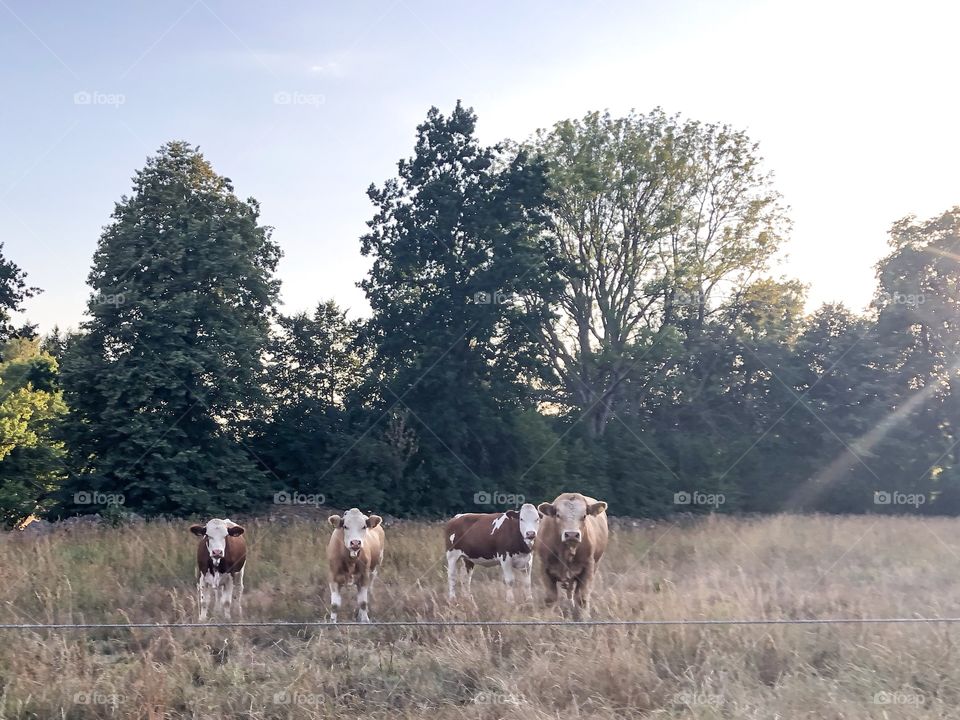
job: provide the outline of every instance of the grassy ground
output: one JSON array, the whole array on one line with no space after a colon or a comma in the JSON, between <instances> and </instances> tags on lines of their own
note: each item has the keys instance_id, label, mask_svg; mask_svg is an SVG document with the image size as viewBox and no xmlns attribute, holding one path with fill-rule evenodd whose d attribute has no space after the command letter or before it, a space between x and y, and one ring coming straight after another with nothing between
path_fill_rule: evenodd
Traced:
<instances>
[{"instance_id":1,"label":"grassy ground","mask_svg":"<svg viewBox=\"0 0 960 720\"><path fill-rule=\"evenodd\" d=\"M7 631L0 638L0 718L416 718L446 719L541 718L954 718L960 701L960 664L954 654L959 627L932 625L860 626L435 629L192 629L39 633ZM637 529L615 529L594 598L595 618L793 618L839 616L960 616L960 522L948 519L783 517L747 520L717 518L684 527L663 523ZM186 522L119 529L84 527L39 538L9 534L0 540L0 619L6 622L195 620L196 612L192 575L195 544ZM507 607L496 571L477 569L473 602L446 603L441 530L435 525L405 523L387 530L387 555L372 605L373 619L557 617L539 606ZM330 528L318 522L248 523L247 619L321 620L326 612L324 549ZM354 610L353 592L346 595L343 618ZM535 577L535 597L543 596Z\"/></svg>"}]
</instances>

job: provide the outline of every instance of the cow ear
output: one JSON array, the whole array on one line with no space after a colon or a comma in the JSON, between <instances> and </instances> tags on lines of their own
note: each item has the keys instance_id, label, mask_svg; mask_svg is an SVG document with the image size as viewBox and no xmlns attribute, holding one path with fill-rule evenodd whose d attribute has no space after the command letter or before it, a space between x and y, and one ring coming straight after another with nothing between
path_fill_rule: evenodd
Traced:
<instances>
[{"instance_id":1,"label":"cow ear","mask_svg":"<svg viewBox=\"0 0 960 720\"><path fill-rule=\"evenodd\" d=\"M382 523L382 517L377 515L370 515L367 519L366 524L367 528L374 528L378 526Z\"/></svg>"},{"instance_id":2,"label":"cow ear","mask_svg":"<svg viewBox=\"0 0 960 720\"><path fill-rule=\"evenodd\" d=\"M238 525L234 525L228 528L228 534L235 537L242 535L245 531L243 527Z\"/></svg>"},{"instance_id":3,"label":"cow ear","mask_svg":"<svg viewBox=\"0 0 960 720\"><path fill-rule=\"evenodd\" d=\"M206 529L204 525L194 524L190 526L190 532L198 536L203 537L206 533Z\"/></svg>"},{"instance_id":4,"label":"cow ear","mask_svg":"<svg viewBox=\"0 0 960 720\"><path fill-rule=\"evenodd\" d=\"M512 519L516 519L519 518L519 512L511 509L512 510L507 510L505 513L506 516Z\"/></svg>"},{"instance_id":5,"label":"cow ear","mask_svg":"<svg viewBox=\"0 0 960 720\"><path fill-rule=\"evenodd\" d=\"M598 501L590 506L588 509L588 514L593 515L597 515L605 511L608 506L606 502L602 501Z\"/></svg>"},{"instance_id":6,"label":"cow ear","mask_svg":"<svg viewBox=\"0 0 960 720\"><path fill-rule=\"evenodd\" d=\"M557 515L555 506L551 503L543 502L538 507L538 511L546 516L553 516Z\"/></svg>"},{"instance_id":7,"label":"cow ear","mask_svg":"<svg viewBox=\"0 0 960 720\"><path fill-rule=\"evenodd\" d=\"M331 526L338 528L342 526L342 520L340 515L332 515L328 517L328 521Z\"/></svg>"}]
</instances>

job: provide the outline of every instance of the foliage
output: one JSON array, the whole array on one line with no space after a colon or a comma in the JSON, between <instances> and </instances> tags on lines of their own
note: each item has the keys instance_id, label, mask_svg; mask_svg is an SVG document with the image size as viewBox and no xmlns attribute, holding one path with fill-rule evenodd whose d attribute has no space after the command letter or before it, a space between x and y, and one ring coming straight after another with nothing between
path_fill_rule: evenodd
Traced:
<instances>
[{"instance_id":1,"label":"foliage","mask_svg":"<svg viewBox=\"0 0 960 720\"><path fill-rule=\"evenodd\" d=\"M249 422L266 408L263 356L279 284L272 276L280 254L267 229L258 223L259 207L255 201L236 198L230 180L216 174L198 150L178 141L165 145L135 176L133 195L121 199L99 241L89 279L93 291L82 333L68 342L64 355L63 383L71 413L65 430L73 474L60 499L63 511L93 511L97 507L73 503L73 493L95 491L124 496L127 505L151 512L219 512L250 506L263 492L263 470L245 448Z\"/></svg>"},{"instance_id":2,"label":"foliage","mask_svg":"<svg viewBox=\"0 0 960 720\"><path fill-rule=\"evenodd\" d=\"M647 115L632 114L619 119L593 111L580 120L566 120L538 134L529 146L548 163L550 183L549 236L562 263L564 288L555 305L557 320L544 326L541 339L549 356L560 400L584 414L588 434L598 437L628 400L624 391L627 384L646 387L671 366L673 353L661 341L669 333L696 340L713 317L728 311L776 251L786 225L777 195L762 169L756 146L745 134L728 127L680 120L657 110Z\"/></svg>"},{"instance_id":3,"label":"foliage","mask_svg":"<svg viewBox=\"0 0 960 720\"><path fill-rule=\"evenodd\" d=\"M742 131L654 112L617 118L599 112L559 123L524 144L483 145L476 137L476 115L459 103L448 116L433 108L417 130L413 157L398 162L397 176L367 191L376 209L360 247L372 264L362 284L372 315L359 321L328 300L308 313L280 314L275 270L279 254L253 200L241 201L194 147L170 142L135 175L133 194L120 201L95 253L87 320L78 333L53 330L41 343L10 327L10 317L33 292L19 268L0 257L0 511L9 525L32 513L123 512L78 500L92 493L123 495L125 512L228 514L306 495L307 501L409 516L498 509L576 489L609 501L612 513L656 517L673 513L810 511L957 514L960 500L960 207L923 222L909 216L893 225L873 307L864 315L830 303L805 315L805 287L770 270L790 224L755 143Z\"/></svg>"},{"instance_id":4,"label":"foliage","mask_svg":"<svg viewBox=\"0 0 960 720\"><path fill-rule=\"evenodd\" d=\"M7 527L17 525L33 514L41 513L48 506L48 496L63 479L63 444L57 438L57 431L66 409L59 386L57 361L48 354L40 351L38 339L13 338L0 346L0 436L0 522Z\"/></svg>"},{"instance_id":5,"label":"foliage","mask_svg":"<svg viewBox=\"0 0 960 720\"><path fill-rule=\"evenodd\" d=\"M512 153L503 146L482 147L475 136L475 114L458 103L448 118L434 108L418 128L414 158L398 163L398 177L368 191L377 211L362 242L362 252L373 260L369 277L362 283L373 312L365 331L372 352L370 397L375 408L385 410L383 418L401 418L418 443L403 472L409 480L404 499L397 499L405 508L438 511L473 501L474 495L499 489L506 480L526 470L512 462L520 456L502 449L523 440L522 413L533 406L531 385L544 375L538 337L550 317L548 303L528 304L521 299L533 296L550 299L559 291L559 281L539 230L544 222L547 186L543 164L523 151ZM375 433L390 432L380 419Z\"/></svg>"}]
</instances>

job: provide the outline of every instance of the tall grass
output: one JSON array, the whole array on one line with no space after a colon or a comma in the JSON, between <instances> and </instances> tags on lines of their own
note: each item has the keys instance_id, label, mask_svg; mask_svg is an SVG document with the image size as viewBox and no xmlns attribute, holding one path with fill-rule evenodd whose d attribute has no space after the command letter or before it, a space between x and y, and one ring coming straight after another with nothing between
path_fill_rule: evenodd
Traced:
<instances>
[{"instance_id":1,"label":"tall grass","mask_svg":"<svg viewBox=\"0 0 960 720\"><path fill-rule=\"evenodd\" d=\"M34 632L6 631L0 638L0 707L3 718L425 718L784 718L953 718L960 703L960 673L953 650L958 628L938 625L861 626L422 628L349 628L311 630L252 628ZM780 517L758 519L713 518L685 527L659 523L636 529L614 529L594 596L594 618L770 618L960 615L960 522L945 519ZM42 537L8 534L0 542L0 619L5 622L193 621L196 617L193 565L196 545L185 524L152 523L124 529L82 527ZM541 608L542 589L535 566L535 605L507 606L497 571L477 569L473 599L447 603L441 529L436 524L404 523L387 529L387 555L372 602L373 619L460 618L556 618L558 612ZM330 529L318 516L316 523L246 522L249 551L245 619L323 620L327 611L324 551ZM355 595L347 593L342 618L353 612Z\"/></svg>"}]
</instances>

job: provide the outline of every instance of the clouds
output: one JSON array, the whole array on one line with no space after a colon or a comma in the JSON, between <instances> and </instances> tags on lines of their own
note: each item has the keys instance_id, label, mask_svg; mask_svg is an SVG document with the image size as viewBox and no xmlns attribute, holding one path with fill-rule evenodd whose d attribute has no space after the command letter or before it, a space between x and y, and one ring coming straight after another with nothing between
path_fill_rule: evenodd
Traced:
<instances>
[{"instance_id":1,"label":"clouds","mask_svg":"<svg viewBox=\"0 0 960 720\"><path fill-rule=\"evenodd\" d=\"M317 64L311 65L309 69L312 74L334 77L342 77L346 74L344 66L341 62L332 60Z\"/></svg>"},{"instance_id":2,"label":"clouds","mask_svg":"<svg viewBox=\"0 0 960 720\"><path fill-rule=\"evenodd\" d=\"M311 76L333 78L342 78L346 76L349 62L345 56L334 56L311 53L307 51L298 51L282 52L239 49L201 54L201 60L220 68L235 70L265 72L278 77L290 78Z\"/></svg>"}]
</instances>

